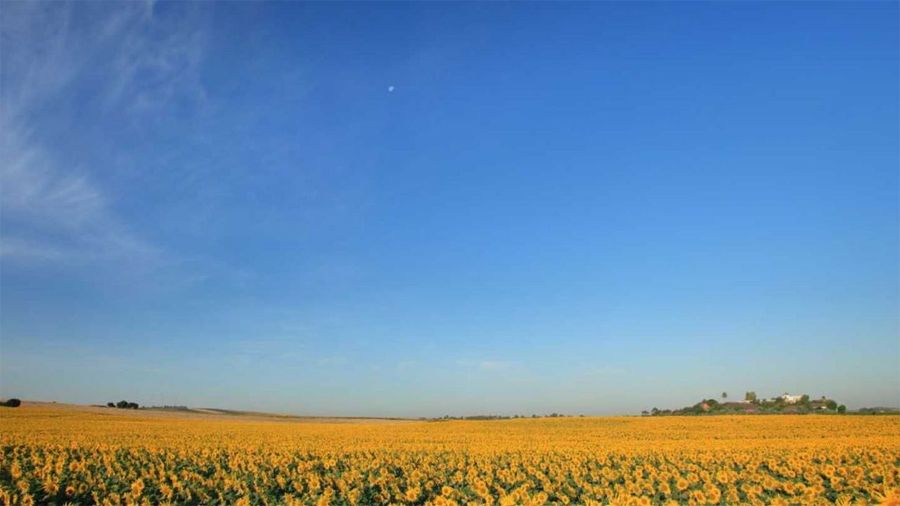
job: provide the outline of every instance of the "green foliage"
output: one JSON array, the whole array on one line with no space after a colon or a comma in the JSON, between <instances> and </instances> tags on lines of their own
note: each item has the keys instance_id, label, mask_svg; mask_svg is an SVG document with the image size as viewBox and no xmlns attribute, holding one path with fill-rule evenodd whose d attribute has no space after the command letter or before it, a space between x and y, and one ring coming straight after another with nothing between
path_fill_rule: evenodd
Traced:
<instances>
[{"instance_id":1,"label":"green foliage","mask_svg":"<svg viewBox=\"0 0 900 506\"><path fill-rule=\"evenodd\" d=\"M800 397L798 402L790 403L785 400L783 396L767 399L760 399L754 391L747 391L743 398L750 403L738 403L725 401L728 392L723 392L722 400L712 399L703 399L696 404L679 409L671 410L662 410L654 408L648 412L652 416L679 415L708 415L741 414L802 414L822 412L824 407L831 412L841 412L837 403L823 396L821 400L811 401L809 394L804 394Z\"/></svg>"}]
</instances>

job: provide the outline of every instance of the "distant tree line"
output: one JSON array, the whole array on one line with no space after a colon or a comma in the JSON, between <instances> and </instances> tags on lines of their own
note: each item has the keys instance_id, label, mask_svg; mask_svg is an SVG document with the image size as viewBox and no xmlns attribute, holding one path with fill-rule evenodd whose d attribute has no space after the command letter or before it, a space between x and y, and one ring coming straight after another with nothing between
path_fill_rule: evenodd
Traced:
<instances>
[{"instance_id":1,"label":"distant tree line","mask_svg":"<svg viewBox=\"0 0 900 506\"><path fill-rule=\"evenodd\" d=\"M812 401L807 393L797 397L785 395L769 399L759 399L756 393L752 391L747 391L744 396L744 400L736 402L727 402L727 392L722 392L721 401L714 399L704 399L691 406L673 410L669 409L661 410L655 407L649 411L642 411L642 416L691 415L740 414L795 414L818 413L831 413L844 414L848 410L845 406L825 397Z\"/></svg>"},{"instance_id":2,"label":"distant tree line","mask_svg":"<svg viewBox=\"0 0 900 506\"><path fill-rule=\"evenodd\" d=\"M139 409L139 404L134 402L130 402L125 400L120 401L115 403L109 401L106 406L110 408L127 409Z\"/></svg>"},{"instance_id":3,"label":"distant tree line","mask_svg":"<svg viewBox=\"0 0 900 506\"><path fill-rule=\"evenodd\" d=\"M900 409L893 407L865 407L857 410L857 414L882 415L895 415L900 414Z\"/></svg>"},{"instance_id":4,"label":"distant tree line","mask_svg":"<svg viewBox=\"0 0 900 506\"><path fill-rule=\"evenodd\" d=\"M442 417L430 418L422 417L421 420L441 421L458 420L500 420L532 418L534 419L541 418L550 418L569 417L574 416L554 412L554 413L542 415L532 414L529 416L517 414L515 415L484 415L462 416L456 416L446 415ZM583 417L585 415L578 415L579 417Z\"/></svg>"}]
</instances>

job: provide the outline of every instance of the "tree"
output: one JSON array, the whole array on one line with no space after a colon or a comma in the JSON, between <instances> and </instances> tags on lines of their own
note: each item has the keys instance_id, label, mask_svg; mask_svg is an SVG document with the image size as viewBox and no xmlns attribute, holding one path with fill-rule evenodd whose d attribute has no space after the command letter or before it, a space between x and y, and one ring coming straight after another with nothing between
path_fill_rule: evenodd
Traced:
<instances>
[{"instance_id":1,"label":"tree","mask_svg":"<svg viewBox=\"0 0 900 506\"><path fill-rule=\"evenodd\" d=\"M3 406L15 408L15 407L19 407L21 404L21 400L17 398L12 398L2 403Z\"/></svg>"},{"instance_id":2,"label":"tree","mask_svg":"<svg viewBox=\"0 0 900 506\"><path fill-rule=\"evenodd\" d=\"M721 395L722 399L727 399L728 394L726 394L728 393L723 391Z\"/></svg>"},{"instance_id":3,"label":"tree","mask_svg":"<svg viewBox=\"0 0 900 506\"><path fill-rule=\"evenodd\" d=\"M125 400L122 400L116 403L116 407L120 409L124 409L128 408L129 403Z\"/></svg>"},{"instance_id":4,"label":"tree","mask_svg":"<svg viewBox=\"0 0 900 506\"><path fill-rule=\"evenodd\" d=\"M808 394L804 394L801 396L800 403L803 404L808 404L810 400L810 398Z\"/></svg>"},{"instance_id":5,"label":"tree","mask_svg":"<svg viewBox=\"0 0 900 506\"><path fill-rule=\"evenodd\" d=\"M107 405L107 407L114 408L116 407L116 404L112 402L108 402Z\"/></svg>"},{"instance_id":6,"label":"tree","mask_svg":"<svg viewBox=\"0 0 900 506\"><path fill-rule=\"evenodd\" d=\"M833 400L828 400L826 403L826 407L830 410L836 410L838 406L836 402Z\"/></svg>"},{"instance_id":7,"label":"tree","mask_svg":"<svg viewBox=\"0 0 900 506\"><path fill-rule=\"evenodd\" d=\"M846 406L844 405L839 405L837 408L837 412L841 414L844 414L846 411Z\"/></svg>"},{"instance_id":8,"label":"tree","mask_svg":"<svg viewBox=\"0 0 900 506\"><path fill-rule=\"evenodd\" d=\"M757 401L757 396L755 392L753 391L749 391L745 393L745 399L746 401L755 402Z\"/></svg>"}]
</instances>

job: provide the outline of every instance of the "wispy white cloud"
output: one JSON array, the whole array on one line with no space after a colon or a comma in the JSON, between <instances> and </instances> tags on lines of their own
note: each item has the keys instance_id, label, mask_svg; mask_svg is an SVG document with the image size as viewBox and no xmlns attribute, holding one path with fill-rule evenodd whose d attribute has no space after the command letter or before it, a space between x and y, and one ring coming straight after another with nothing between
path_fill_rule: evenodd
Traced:
<instances>
[{"instance_id":1,"label":"wispy white cloud","mask_svg":"<svg viewBox=\"0 0 900 506\"><path fill-rule=\"evenodd\" d=\"M73 168L65 171L42 144L28 139L14 122L0 121L4 134L0 140L0 211L2 218L0 233L4 243L0 251L1 258L46 261L68 260L75 261L93 258L128 257L135 260L146 261L158 257L158 250L132 232L115 214L109 205L107 196L92 180L90 176Z\"/></svg>"},{"instance_id":2,"label":"wispy white cloud","mask_svg":"<svg viewBox=\"0 0 900 506\"><path fill-rule=\"evenodd\" d=\"M60 151L46 132L48 123L81 128L84 121L102 115L104 111L147 118L147 113L163 113L177 100L186 97L196 102L204 99L198 68L203 56L202 30L190 30L188 26L154 18L153 3L124 3L115 5L75 4L48 2L16 2L5 5L0 27L4 49L0 69L2 109L0 113L0 183L0 258L46 262L123 258L147 264L162 258L162 250L128 224L116 207L118 197L104 181L113 168L92 166L90 156ZM70 114L72 97L79 97L85 114Z\"/></svg>"},{"instance_id":3,"label":"wispy white cloud","mask_svg":"<svg viewBox=\"0 0 900 506\"><path fill-rule=\"evenodd\" d=\"M108 108L125 107L136 113L155 112L181 98L202 103L206 98L206 93L200 82L199 70L205 51L205 33L203 27L180 25L178 19L162 21L155 17L152 7L130 13L126 18L115 21L109 30L114 38L120 41L111 63L114 70L103 101ZM124 38L120 30L131 34Z\"/></svg>"},{"instance_id":4,"label":"wispy white cloud","mask_svg":"<svg viewBox=\"0 0 900 506\"><path fill-rule=\"evenodd\" d=\"M20 238L3 236L0 242L0 258L13 258L28 259L44 261L55 261L65 259L67 253L53 245L49 244L26 240Z\"/></svg>"}]
</instances>

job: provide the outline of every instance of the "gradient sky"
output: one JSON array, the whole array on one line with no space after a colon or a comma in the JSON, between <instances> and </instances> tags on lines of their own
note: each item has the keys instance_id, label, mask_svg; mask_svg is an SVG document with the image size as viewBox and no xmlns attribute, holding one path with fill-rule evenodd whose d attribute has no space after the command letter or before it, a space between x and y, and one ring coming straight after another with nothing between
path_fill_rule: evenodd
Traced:
<instances>
[{"instance_id":1,"label":"gradient sky","mask_svg":"<svg viewBox=\"0 0 900 506\"><path fill-rule=\"evenodd\" d=\"M786 392L831 396L851 407L900 404L898 142L898 3L496 3L389 4L2 2L1 250L0 396L85 403L116 400L313 414L414 416L530 413L611 414L682 406L727 391L734 398L751 389L766 397Z\"/></svg>"}]
</instances>

